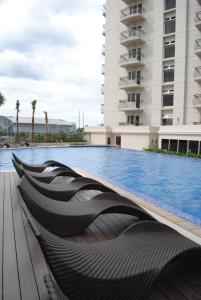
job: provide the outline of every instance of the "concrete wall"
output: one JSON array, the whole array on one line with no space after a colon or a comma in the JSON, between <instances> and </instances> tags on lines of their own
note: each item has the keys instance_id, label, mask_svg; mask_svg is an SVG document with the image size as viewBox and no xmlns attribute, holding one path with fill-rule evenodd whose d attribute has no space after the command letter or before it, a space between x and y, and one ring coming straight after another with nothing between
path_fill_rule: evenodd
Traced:
<instances>
[{"instance_id":1,"label":"concrete wall","mask_svg":"<svg viewBox=\"0 0 201 300\"><path fill-rule=\"evenodd\" d=\"M148 147L149 146L149 142L150 138L148 134L146 135L142 135L126 134L122 134L121 137L121 147L124 148L138 150L143 150L143 149Z\"/></svg>"},{"instance_id":2,"label":"concrete wall","mask_svg":"<svg viewBox=\"0 0 201 300\"><path fill-rule=\"evenodd\" d=\"M88 141L92 144L99 145L106 145L106 134L104 133L92 133L91 132L90 137L87 141Z\"/></svg>"}]
</instances>

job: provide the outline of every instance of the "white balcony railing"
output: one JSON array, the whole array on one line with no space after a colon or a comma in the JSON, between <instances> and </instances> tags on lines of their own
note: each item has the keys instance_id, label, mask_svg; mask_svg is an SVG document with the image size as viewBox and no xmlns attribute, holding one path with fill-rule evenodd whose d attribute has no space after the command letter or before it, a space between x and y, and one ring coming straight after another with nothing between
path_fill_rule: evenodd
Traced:
<instances>
[{"instance_id":1,"label":"white balcony railing","mask_svg":"<svg viewBox=\"0 0 201 300\"><path fill-rule=\"evenodd\" d=\"M101 114L104 114L104 104L101 104L101 106L100 110Z\"/></svg>"},{"instance_id":2,"label":"white balcony railing","mask_svg":"<svg viewBox=\"0 0 201 300\"><path fill-rule=\"evenodd\" d=\"M104 23L102 27L102 33L104 37L106 34L106 25Z\"/></svg>"},{"instance_id":3,"label":"white balcony railing","mask_svg":"<svg viewBox=\"0 0 201 300\"><path fill-rule=\"evenodd\" d=\"M130 63L130 64L134 63L132 64L136 63L143 64L143 59L144 55L141 53L136 53L136 55L131 55L128 53L121 55L120 58L120 64L125 64Z\"/></svg>"},{"instance_id":4,"label":"white balcony railing","mask_svg":"<svg viewBox=\"0 0 201 300\"><path fill-rule=\"evenodd\" d=\"M105 18L106 16L106 5L103 5L102 13Z\"/></svg>"},{"instance_id":5,"label":"white balcony railing","mask_svg":"<svg viewBox=\"0 0 201 300\"><path fill-rule=\"evenodd\" d=\"M102 84L101 87L101 94L104 94L104 84Z\"/></svg>"},{"instance_id":6,"label":"white balcony railing","mask_svg":"<svg viewBox=\"0 0 201 300\"><path fill-rule=\"evenodd\" d=\"M197 66L199 67L195 67L194 72L194 79L198 81L200 81L201 79L201 66Z\"/></svg>"},{"instance_id":7,"label":"white balcony railing","mask_svg":"<svg viewBox=\"0 0 201 300\"><path fill-rule=\"evenodd\" d=\"M131 110L129 111L136 110L141 110L143 109L142 104L142 100L133 102L134 101L128 101L128 99L124 100L120 100L119 103L119 107L118 105L119 110L126 110L124 111L129 110L127 111Z\"/></svg>"},{"instance_id":8,"label":"white balcony railing","mask_svg":"<svg viewBox=\"0 0 201 300\"><path fill-rule=\"evenodd\" d=\"M123 43L127 42L129 40L133 40L137 39L139 40L143 40L144 36L144 31L141 29L132 30L134 29L129 29L120 33L120 42Z\"/></svg>"},{"instance_id":9,"label":"white balcony railing","mask_svg":"<svg viewBox=\"0 0 201 300\"><path fill-rule=\"evenodd\" d=\"M102 48L102 53L101 51L102 55L106 56L105 55L105 45L103 43Z\"/></svg>"},{"instance_id":10,"label":"white balcony railing","mask_svg":"<svg viewBox=\"0 0 201 300\"><path fill-rule=\"evenodd\" d=\"M133 17L141 15L144 15L145 11L144 8L140 7L141 6L136 6L136 7L134 10L133 7L126 8L122 10L121 9L120 18L122 20L129 17Z\"/></svg>"},{"instance_id":11,"label":"white balcony railing","mask_svg":"<svg viewBox=\"0 0 201 300\"><path fill-rule=\"evenodd\" d=\"M105 75L105 64L102 64L101 71L102 75Z\"/></svg>"},{"instance_id":12,"label":"white balcony railing","mask_svg":"<svg viewBox=\"0 0 201 300\"><path fill-rule=\"evenodd\" d=\"M133 124L125 122L119 122L119 126L143 126L144 124L140 122L140 123Z\"/></svg>"},{"instance_id":13,"label":"white balcony railing","mask_svg":"<svg viewBox=\"0 0 201 300\"><path fill-rule=\"evenodd\" d=\"M201 106L201 94L196 94L195 96L194 94L193 105L196 106Z\"/></svg>"},{"instance_id":14,"label":"white balcony railing","mask_svg":"<svg viewBox=\"0 0 201 300\"><path fill-rule=\"evenodd\" d=\"M196 41L195 39L195 43L194 47L195 51L201 51L201 39L197 39Z\"/></svg>"},{"instance_id":15,"label":"white balcony railing","mask_svg":"<svg viewBox=\"0 0 201 300\"><path fill-rule=\"evenodd\" d=\"M142 79L144 78L140 77L134 79L130 79L127 75L126 77L121 77L119 83L120 89L122 86L122 89L125 85L125 87L129 86L127 87L132 86L130 87L135 86L140 86L142 82Z\"/></svg>"}]
</instances>

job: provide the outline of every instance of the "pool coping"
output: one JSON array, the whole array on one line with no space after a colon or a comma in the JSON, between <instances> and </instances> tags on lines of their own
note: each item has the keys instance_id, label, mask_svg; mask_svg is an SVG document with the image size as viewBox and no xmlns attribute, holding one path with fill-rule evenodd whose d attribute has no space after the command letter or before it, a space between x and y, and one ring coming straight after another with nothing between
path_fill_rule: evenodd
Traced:
<instances>
[{"instance_id":1,"label":"pool coping","mask_svg":"<svg viewBox=\"0 0 201 300\"><path fill-rule=\"evenodd\" d=\"M99 181L110 188L114 190L123 196L128 198L139 205L159 221L171 227L181 233L181 234L194 241L201 245L201 227L196 225L191 222L186 220L186 219L181 217L158 206L157 205L150 202L139 197L133 193L127 191L120 187L109 182L108 181L88 172L85 171L79 168L74 168L74 170L84 176L86 176Z\"/></svg>"}]
</instances>

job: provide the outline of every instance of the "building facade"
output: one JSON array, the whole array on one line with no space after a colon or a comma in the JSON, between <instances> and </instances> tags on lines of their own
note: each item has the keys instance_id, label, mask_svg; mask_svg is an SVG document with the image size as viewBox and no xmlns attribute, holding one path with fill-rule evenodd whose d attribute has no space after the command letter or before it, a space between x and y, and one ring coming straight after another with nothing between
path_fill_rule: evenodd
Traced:
<instances>
[{"instance_id":1,"label":"building facade","mask_svg":"<svg viewBox=\"0 0 201 300\"><path fill-rule=\"evenodd\" d=\"M201 4L201 0L107 0L103 13L106 21L103 30L105 37L104 53L105 61L102 71L104 75L104 84L101 89L105 99L102 108L104 115L104 128L87 128L85 132L92 143L100 138L101 143L121 144L121 146L128 148L141 149L153 144L163 147L168 144L168 149L171 149L171 142L162 142L163 139L168 140L177 139L177 149L179 149L179 141L186 140L185 144L188 151L189 141L201 141L201 136Z\"/></svg>"},{"instance_id":2,"label":"building facade","mask_svg":"<svg viewBox=\"0 0 201 300\"><path fill-rule=\"evenodd\" d=\"M49 119L48 122L48 132L51 133L57 133L62 131L68 133L75 133L76 129L76 125L77 124L58 119ZM0 134L4 136L11 136L15 135L17 126L16 125L16 117L12 117L0 116ZM32 131L32 118L30 117L19 117L19 132L22 133L30 134ZM45 132L45 119L41 118L36 118L34 119L35 127L35 133L38 134L44 134Z\"/></svg>"}]
</instances>

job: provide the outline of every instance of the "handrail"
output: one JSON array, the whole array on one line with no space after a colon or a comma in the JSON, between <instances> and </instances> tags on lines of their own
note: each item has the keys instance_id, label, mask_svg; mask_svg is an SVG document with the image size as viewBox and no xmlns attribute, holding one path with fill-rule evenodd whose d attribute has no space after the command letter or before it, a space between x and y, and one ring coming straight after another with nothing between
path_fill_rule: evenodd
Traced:
<instances>
[{"instance_id":1,"label":"handrail","mask_svg":"<svg viewBox=\"0 0 201 300\"><path fill-rule=\"evenodd\" d=\"M119 100L119 108L129 108L142 109L142 101L141 98L139 102L137 101L128 101L128 99L124 100ZM139 104L139 107L136 106Z\"/></svg>"},{"instance_id":2,"label":"handrail","mask_svg":"<svg viewBox=\"0 0 201 300\"><path fill-rule=\"evenodd\" d=\"M195 22L198 23L196 22L201 22L201 11L199 11L195 13Z\"/></svg>"},{"instance_id":3,"label":"handrail","mask_svg":"<svg viewBox=\"0 0 201 300\"><path fill-rule=\"evenodd\" d=\"M195 39L195 47L194 45L195 50L201 49L201 39L197 39L196 41Z\"/></svg>"},{"instance_id":4,"label":"handrail","mask_svg":"<svg viewBox=\"0 0 201 300\"><path fill-rule=\"evenodd\" d=\"M124 39L135 37L135 36L140 37L144 35L144 31L141 29L137 29L139 28L135 29L137 30L129 29L120 33L120 40L126 40Z\"/></svg>"},{"instance_id":5,"label":"handrail","mask_svg":"<svg viewBox=\"0 0 201 300\"><path fill-rule=\"evenodd\" d=\"M128 54L130 53L128 53L121 55L120 56L120 63L131 61L138 60L138 61L142 61L142 59L144 56L144 54L142 53L137 53L136 51L136 55L132 57Z\"/></svg>"},{"instance_id":6,"label":"handrail","mask_svg":"<svg viewBox=\"0 0 201 300\"><path fill-rule=\"evenodd\" d=\"M142 14L140 15L144 14L145 10L144 8L140 7L138 7L137 5L136 10L131 9L133 10L131 10L129 6L129 8L124 8L126 9L121 10L120 14L120 18L122 19L128 16L136 15L138 14Z\"/></svg>"},{"instance_id":7,"label":"handrail","mask_svg":"<svg viewBox=\"0 0 201 300\"><path fill-rule=\"evenodd\" d=\"M194 72L194 77L201 77L201 66L197 66L199 67L195 67Z\"/></svg>"},{"instance_id":8,"label":"handrail","mask_svg":"<svg viewBox=\"0 0 201 300\"><path fill-rule=\"evenodd\" d=\"M201 103L201 94L196 94L195 96L194 94L193 105L200 105Z\"/></svg>"}]
</instances>

